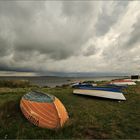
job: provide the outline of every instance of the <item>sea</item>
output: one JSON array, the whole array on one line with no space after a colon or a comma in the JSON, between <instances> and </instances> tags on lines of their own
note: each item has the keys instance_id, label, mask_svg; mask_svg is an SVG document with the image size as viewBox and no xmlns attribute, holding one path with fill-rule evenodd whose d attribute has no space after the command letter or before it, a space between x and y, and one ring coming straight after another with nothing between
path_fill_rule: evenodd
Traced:
<instances>
[{"instance_id":1,"label":"sea","mask_svg":"<svg viewBox=\"0 0 140 140\"><path fill-rule=\"evenodd\" d=\"M94 77L63 77L47 76L32 76L34 77L28 76L29 77L23 76L0 76L0 80L27 80L32 84L37 85L41 87L47 86L50 87L62 86L63 85L70 84L78 82L89 81L109 81L115 79L124 78L126 77L114 76Z\"/></svg>"}]
</instances>

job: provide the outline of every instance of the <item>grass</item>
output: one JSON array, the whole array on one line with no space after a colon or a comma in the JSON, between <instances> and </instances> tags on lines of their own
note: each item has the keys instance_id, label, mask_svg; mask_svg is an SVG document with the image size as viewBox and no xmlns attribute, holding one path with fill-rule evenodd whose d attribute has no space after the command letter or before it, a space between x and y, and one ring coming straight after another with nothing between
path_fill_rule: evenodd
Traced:
<instances>
[{"instance_id":1,"label":"grass","mask_svg":"<svg viewBox=\"0 0 140 140\"><path fill-rule=\"evenodd\" d=\"M0 139L31 139L29 138L38 139L70 139L74 138L87 139L94 139L101 138L99 139L109 138L114 139L118 138L131 139L135 139L140 138L140 83L137 84L139 85L128 87L125 92L129 93L124 95L127 100L120 102L112 100L106 100L92 97L72 95L72 89L68 87L44 88L39 88L39 90L52 94L59 98L65 106L69 114L70 119L65 125L64 127L56 131L47 129L39 128L33 125L26 120L22 114L19 107L20 100L23 95L27 92L31 90L31 88L4 88L0 89Z\"/></svg>"},{"instance_id":2,"label":"grass","mask_svg":"<svg viewBox=\"0 0 140 140\"><path fill-rule=\"evenodd\" d=\"M6 87L13 88L17 88L22 87L20 88L34 87L39 87L35 85L31 85L29 81L27 80L0 80L0 87Z\"/></svg>"}]
</instances>

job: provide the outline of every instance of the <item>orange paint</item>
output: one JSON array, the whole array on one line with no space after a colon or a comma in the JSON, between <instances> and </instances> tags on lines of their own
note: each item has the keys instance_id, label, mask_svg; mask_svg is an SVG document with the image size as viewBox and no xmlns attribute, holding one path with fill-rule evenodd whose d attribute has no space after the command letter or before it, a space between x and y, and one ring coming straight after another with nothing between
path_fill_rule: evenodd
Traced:
<instances>
[{"instance_id":1,"label":"orange paint","mask_svg":"<svg viewBox=\"0 0 140 140\"><path fill-rule=\"evenodd\" d=\"M48 101L35 101L35 99L32 100L33 92L32 95L30 98L30 99L22 97L20 104L20 106L21 110L24 115L30 122L39 127L47 128L52 129L59 128L63 126L64 124L68 119L68 114L64 106L58 98L54 97L53 100L53 101L46 102ZM37 93L34 94L37 95ZM41 95L39 98L41 97L42 99Z\"/></svg>"}]
</instances>

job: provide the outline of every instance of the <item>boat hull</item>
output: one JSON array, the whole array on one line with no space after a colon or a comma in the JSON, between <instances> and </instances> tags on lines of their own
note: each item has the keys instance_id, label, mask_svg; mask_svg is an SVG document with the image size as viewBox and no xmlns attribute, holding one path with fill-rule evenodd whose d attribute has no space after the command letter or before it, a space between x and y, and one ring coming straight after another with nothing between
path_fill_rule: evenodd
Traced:
<instances>
[{"instance_id":1,"label":"boat hull","mask_svg":"<svg viewBox=\"0 0 140 140\"><path fill-rule=\"evenodd\" d=\"M111 99L120 100L126 100L126 99L122 93L120 92L105 91L99 90L94 90L80 89L75 89L74 91L73 89L73 94L86 95L98 97Z\"/></svg>"},{"instance_id":2,"label":"boat hull","mask_svg":"<svg viewBox=\"0 0 140 140\"><path fill-rule=\"evenodd\" d=\"M122 85L136 85L136 83L134 82L111 82L110 84L121 86Z\"/></svg>"},{"instance_id":3,"label":"boat hull","mask_svg":"<svg viewBox=\"0 0 140 140\"><path fill-rule=\"evenodd\" d=\"M136 85L136 83L130 79L122 79L118 80L113 80L110 84L121 86L124 85Z\"/></svg>"},{"instance_id":4,"label":"boat hull","mask_svg":"<svg viewBox=\"0 0 140 140\"><path fill-rule=\"evenodd\" d=\"M38 93L33 92L31 92L35 94L31 94L29 93L23 96L20 102L20 106L21 110L24 115L30 122L39 127L53 129L57 129L61 127L63 127L64 123L68 120L68 114L64 106L58 98L54 97L53 98L52 100L48 98L47 97L45 102L44 98L45 100L45 96L42 96L44 97L40 99L37 94ZM40 95L41 97L41 94Z\"/></svg>"}]
</instances>

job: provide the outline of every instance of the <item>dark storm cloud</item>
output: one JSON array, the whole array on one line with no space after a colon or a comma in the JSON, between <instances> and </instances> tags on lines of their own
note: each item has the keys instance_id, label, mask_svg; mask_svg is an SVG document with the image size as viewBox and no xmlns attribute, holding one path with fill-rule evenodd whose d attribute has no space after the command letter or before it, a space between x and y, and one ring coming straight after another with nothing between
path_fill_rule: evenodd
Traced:
<instances>
[{"instance_id":1,"label":"dark storm cloud","mask_svg":"<svg viewBox=\"0 0 140 140\"><path fill-rule=\"evenodd\" d=\"M131 7L130 2L113 1L108 3L104 2L86 1L47 1L0 1L0 70L11 71L32 72L40 72L44 73L47 71L55 73L56 72L79 72L98 71L106 68L106 70L111 69L114 64L122 60L122 65L126 66L130 63L123 58L129 55L134 57L134 53L130 52L125 56L125 46L131 46L137 49L133 52L139 52L138 46L136 46L139 42L140 28L139 24L140 20L135 21L135 17L133 20L133 15L138 13L138 3L134 2ZM113 40L111 39L120 36L122 41L119 47L115 49ZM138 56L133 61L138 64L139 57ZM128 28L124 29L126 23L127 27ZM127 30L131 32L128 35ZM121 67L117 67L118 71ZM110 65L107 65L108 61ZM134 23L130 23L134 21Z\"/></svg>"},{"instance_id":2,"label":"dark storm cloud","mask_svg":"<svg viewBox=\"0 0 140 140\"><path fill-rule=\"evenodd\" d=\"M88 3L83 3L79 2L73 3L67 2L69 3L61 2L38 2L14 1L10 2L6 1L6 2L0 1L0 35L1 59L0 63L1 65L1 69L6 70L15 70L22 71L22 69L27 71L30 70L36 71L45 69L43 65L46 64L48 60L56 60L54 61L64 60L72 56L76 56L81 47L88 39L92 34L88 31L89 27L88 27L91 23L87 20L92 13L92 6ZM66 11L65 12L67 3L69 5L69 11L70 12ZM71 16L75 16L76 15L78 16L71 20ZM78 19L78 17L86 17L82 18ZM40 69L40 64L42 66ZM70 15L69 17L68 12Z\"/></svg>"},{"instance_id":3,"label":"dark storm cloud","mask_svg":"<svg viewBox=\"0 0 140 140\"><path fill-rule=\"evenodd\" d=\"M82 43L86 41L91 33L86 32L85 26L89 25L87 23L83 23L84 19L79 20L77 25L77 21L74 20L70 22L65 23L60 23L59 27L57 24L57 20L61 22L61 17L63 22L63 17L60 16L62 15L58 15L58 19L55 19L55 17L49 17L48 13L47 8L45 9L42 5L45 3L33 2L28 2L30 3L24 2L25 3L19 2L8 3L6 2L1 2L1 13L0 15L4 17L4 22L8 19L9 23L10 24L6 23L10 33L15 35L15 39L13 43L13 46L14 58L16 58L16 52L18 53L19 51L23 53L25 52L29 52L30 53L36 51L42 54L45 54L51 58L56 60L63 59L70 57L71 55L75 55L75 52L81 47ZM69 11L73 11L74 12L70 15L74 15L77 13L79 17L78 11L81 15L87 16L89 12L85 13L85 10L90 7L91 10L90 4L78 3L76 4L72 3L69 9ZM46 11L46 15L42 14L42 10ZM55 8L56 4L52 4L52 8ZM62 3L63 8L64 6L67 3ZM73 6L74 4L75 10L74 11L73 10ZM37 16L38 13L41 13L38 17ZM39 19L43 19L43 21L39 21ZM9 32L6 30L2 32ZM71 17L67 17L69 21L69 19ZM54 20L56 20L56 23L54 23ZM77 7L79 8L77 10L76 7ZM89 11L92 12L92 10ZM23 59L23 57L20 58ZM86 4L87 6L84 5Z\"/></svg>"},{"instance_id":4,"label":"dark storm cloud","mask_svg":"<svg viewBox=\"0 0 140 140\"><path fill-rule=\"evenodd\" d=\"M74 50L68 50L65 44L64 44L60 42L46 42L46 44L39 43L35 41L36 42L32 42L27 44L22 43L24 44L17 44L15 48L14 57L15 60L25 60L23 59L27 60L28 58L28 60L33 57L34 57L33 53L37 52L38 54L42 54L47 56L51 58L51 59L58 60L64 59L70 56L73 52L72 51ZM25 58L24 56L25 54Z\"/></svg>"},{"instance_id":5,"label":"dark storm cloud","mask_svg":"<svg viewBox=\"0 0 140 140\"><path fill-rule=\"evenodd\" d=\"M28 67L29 68L15 66L14 65L10 66L12 65L7 66L9 65L5 63L0 61L0 71L10 71L23 72L33 72L34 70L33 69Z\"/></svg>"}]
</instances>

